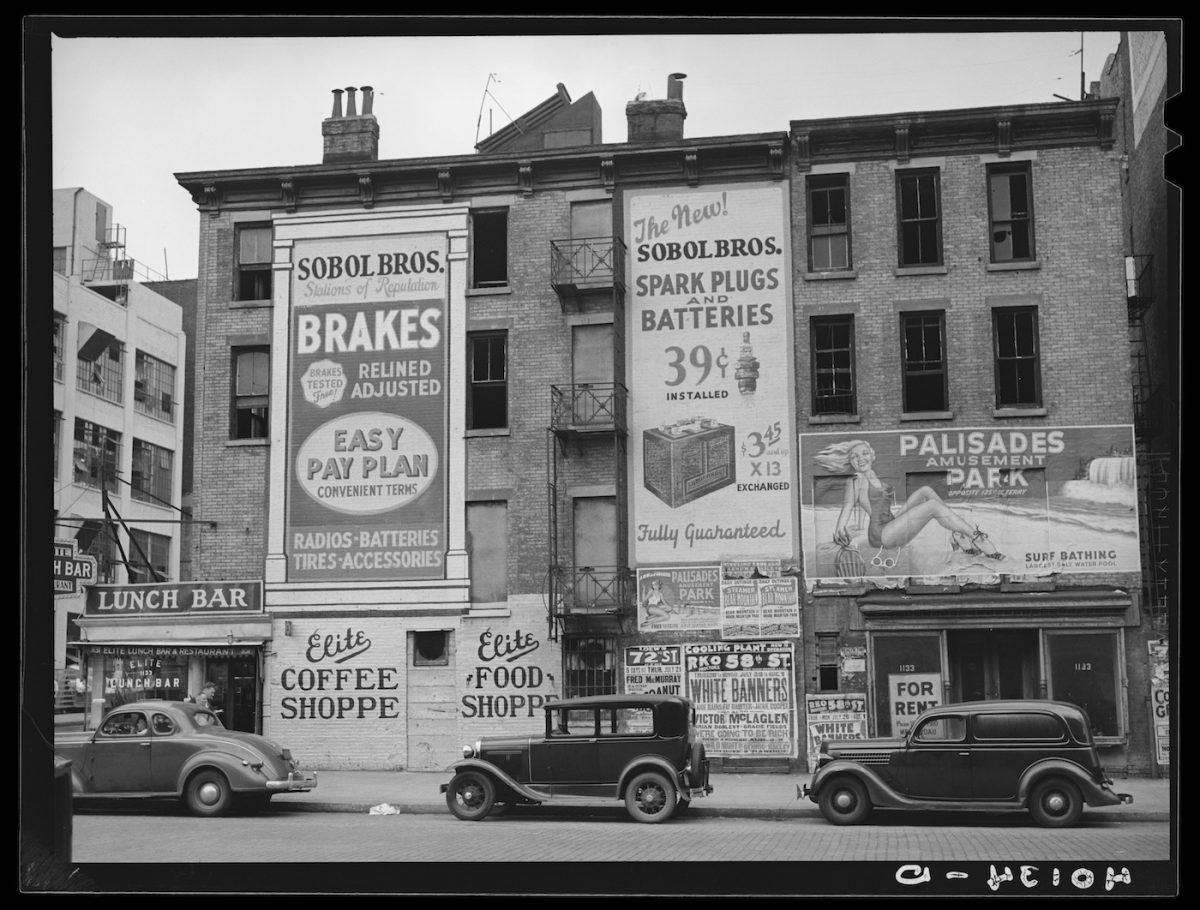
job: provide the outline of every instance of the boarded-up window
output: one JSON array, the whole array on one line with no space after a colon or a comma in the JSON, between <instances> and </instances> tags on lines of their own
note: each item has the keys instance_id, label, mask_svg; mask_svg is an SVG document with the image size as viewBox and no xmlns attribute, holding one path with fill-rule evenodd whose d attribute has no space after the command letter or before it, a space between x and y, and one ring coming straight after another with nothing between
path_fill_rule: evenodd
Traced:
<instances>
[{"instance_id":1,"label":"boarded-up window","mask_svg":"<svg viewBox=\"0 0 1200 910\"><path fill-rule=\"evenodd\" d=\"M494 602L507 600L507 502L468 502L466 512L469 547L470 598L472 602Z\"/></svg>"}]
</instances>

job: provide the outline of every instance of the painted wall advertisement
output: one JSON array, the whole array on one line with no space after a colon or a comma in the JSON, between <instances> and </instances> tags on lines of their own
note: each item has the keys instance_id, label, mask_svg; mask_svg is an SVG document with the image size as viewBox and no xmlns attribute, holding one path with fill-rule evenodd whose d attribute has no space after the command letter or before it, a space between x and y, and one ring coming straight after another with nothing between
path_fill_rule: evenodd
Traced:
<instances>
[{"instance_id":1,"label":"painted wall advertisement","mask_svg":"<svg viewBox=\"0 0 1200 910\"><path fill-rule=\"evenodd\" d=\"M906 673L888 675L888 701L892 735L898 737L903 736L921 713L941 704L942 683L940 673Z\"/></svg>"},{"instance_id":2,"label":"painted wall advertisement","mask_svg":"<svg viewBox=\"0 0 1200 910\"><path fill-rule=\"evenodd\" d=\"M801 520L806 580L955 575L1082 573L1140 573L1140 562L1133 430L1129 425L1051 428L990 428L936 431L800 434Z\"/></svg>"},{"instance_id":3,"label":"painted wall advertisement","mask_svg":"<svg viewBox=\"0 0 1200 910\"><path fill-rule=\"evenodd\" d=\"M709 630L718 628L721 620L721 568L715 565L707 566L643 569L637 570L638 627L640 631L688 630Z\"/></svg>"},{"instance_id":4,"label":"painted wall advertisement","mask_svg":"<svg viewBox=\"0 0 1200 910\"><path fill-rule=\"evenodd\" d=\"M1150 657L1149 665L1151 677L1150 682L1152 725L1156 750L1156 760L1159 766L1163 768L1170 766L1170 683L1168 645L1164 642L1148 642Z\"/></svg>"},{"instance_id":5,"label":"painted wall advertisement","mask_svg":"<svg viewBox=\"0 0 1200 910\"><path fill-rule=\"evenodd\" d=\"M556 697L559 690L554 662L560 656L549 647L542 649L542 633L516 627L495 627L490 624L469 636L465 629L462 636L472 650L469 655L459 655L465 674L459 706L460 717L469 724L482 723L486 729L495 730L494 721L510 721L521 730L541 730L544 725L544 704ZM506 725L503 730L514 729Z\"/></svg>"},{"instance_id":6,"label":"painted wall advertisement","mask_svg":"<svg viewBox=\"0 0 1200 910\"><path fill-rule=\"evenodd\" d=\"M696 725L711 756L794 757L795 734L794 650L792 641L762 641L758 642L713 642L682 645L688 695L696 709Z\"/></svg>"},{"instance_id":7,"label":"painted wall advertisement","mask_svg":"<svg viewBox=\"0 0 1200 910\"><path fill-rule=\"evenodd\" d=\"M632 480L631 539L636 565L710 564L741 553L795 560L794 431L788 209L785 185L741 185L688 190L627 192L626 211L630 295L628 337Z\"/></svg>"},{"instance_id":8,"label":"painted wall advertisement","mask_svg":"<svg viewBox=\"0 0 1200 910\"><path fill-rule=\"evenodd\" d=\"M866 695L861 693L831 693L806 696L807 757L809 771L815 771L819 746L823 740L843 740L862 739L867 737Z\"/></svg>"},{"instance_id":9,"label":"painted wall advertisement","mask_svg":"<svg viewBox=\"0 0 1200 910\"><path fill-rule=\"evenodd\" d=\"M286 540L289 580L392 579L443 578L446 535L444 460L447 428L447 245L442 233L297 241L294 252L289 385L289 464Z\"/></svg>"}]
</instances>

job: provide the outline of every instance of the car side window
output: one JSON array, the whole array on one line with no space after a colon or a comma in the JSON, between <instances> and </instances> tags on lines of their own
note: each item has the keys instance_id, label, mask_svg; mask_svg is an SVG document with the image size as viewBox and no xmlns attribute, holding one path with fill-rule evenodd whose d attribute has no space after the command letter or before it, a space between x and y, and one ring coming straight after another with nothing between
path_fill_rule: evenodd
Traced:
<instances>
[{"instance_id":1,"label":"car side window","mask_svg":"<svg viewBox=\"0 0 1200 910\"><path fill-rule=\"evenodd\" d=\"M649 734L654 732L653 708L647 706L629 706L610 709L603 711L601 717L601 736L616 736L636 734Z\"/></svg>"},{"instance_id":2,"label":"car side window","mask_svg":"<svg viewBox=\"0 0 1200 910\"><path fill-rule=\"evenodd\" d=\"M554 711L555 717L551 732L553 736L596 736L596 710L590 709L576 709Z\"/></svg>"},{"instance_id":3,"label":"car side window","mask_svg":"<svg viewBox=\"0 0 1200 910\"><path fill-rule=\"evenodd\" d=\"M913 738L915 742L928 743L961 742L965 739L966 726L964 718L959 716L946 716L931 719L922 724L915 732Z\"/></svg>"},{"instance_id":4,"label":"car side window","mask_svg":"<svg viewBox=\"0 0 1200 910\"><path fill-rule=\"evenodd\" d=\"M146 734L148 728L144 716L139 712L123 712L112 716L102 725L101 732L106 735L117 736L134 736Z\"/></svg>"},{"instance_id":5,"label":"car side window","mask_svg":"<svg viewBox=\"0 0 1200 910\"><path fill-rule=\"evenodd\" d=\"M175 728L170 718L163 714L159 713L155 713L152 718L153 730L156 735L169 735L175 732Z\"/></svg>"}]
</instances>

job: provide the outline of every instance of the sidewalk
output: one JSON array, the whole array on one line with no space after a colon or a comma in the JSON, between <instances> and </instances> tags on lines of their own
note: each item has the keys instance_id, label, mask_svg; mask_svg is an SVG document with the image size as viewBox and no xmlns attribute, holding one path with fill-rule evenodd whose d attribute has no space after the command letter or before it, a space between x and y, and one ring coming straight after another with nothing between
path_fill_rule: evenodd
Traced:
<instances>
[{"instance_id":1,"label":"sidewalk","mask_svg":"<svg viewBox=\"0 0 1200 910\"><path fill-rule=\"evenodd\" d=\"M271 803L273 810L367 813L373 807L386 805L400 813L449 813L440 786L451 778L450 772L358 771L318 771L318 787L310 792L278 794ZM809 781L810 774L745 774L713 773L710 780L715 790L710 796L693 800L689 815L704 816L761 818L820 817L816 803L798 797L798 788ZM1085 808L1083 820L1108 821L1170 821L1170 783L1168 779L1124 778L1114 780L1114 791L1133 795L1133 804L1109 807ZM599 800L586 803L549 800L541 806L544 811L595 812L625 811L617 800Z\"/></svg>"}]
</instances>

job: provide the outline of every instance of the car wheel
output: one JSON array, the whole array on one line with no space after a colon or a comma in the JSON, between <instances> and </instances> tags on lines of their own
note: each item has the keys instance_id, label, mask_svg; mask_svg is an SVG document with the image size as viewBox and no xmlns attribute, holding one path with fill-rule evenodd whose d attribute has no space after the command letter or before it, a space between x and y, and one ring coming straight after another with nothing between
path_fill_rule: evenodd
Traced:
<instances>
[{"instance_id":1,"label":"car wheel","mask_svg":"<svg viewBox=\"0 0 1200 910\"><path fill-rule=\"evenodd\" d=\"M837 825L854 825L863 822L870 813L872 808L865 787L853 777L843 776L827 782L822 789L819 799L819 808L825 818L831 823Z\"/></svg>"},{"instance_id":2,"label":"car wheel","mask_svg":"<svg viewBox=\"0 0 1200 910\"><path fill-rule=\"evenodd\" d=\"M656 823L664 821L671 817L676 808L676 793L674 785L667 777L658 772L645 772L635 776L629 783L626 792L626 807L633 820L646 823Z\"/></svg>"},{"instance_id":3,"label":"car wheel","mask_svg":"<svg viewBox=\"0 0 1200 910\"><path fill-rule=\"evenodd\" d=\"M233 796L229 783L221 772L214 770L202 770L191 777L185 788L185 801L190 811L195 815L212 817L224 815L228 812L233 801Z\"/></svg>"},{"instance_id":4,"label":"car wheel","mask_svg":"<svg viewBox=\"0 0 1200 910\"><path fill-rule=\"evenodd\" d=\"M451 781L446 792L447 804L453 814L461 820L474 821L481 820L489 814L495 801L495 786L486 774L474 771L467 771L456 775Z\"/></svg>"},{"instance_id":5,"label":"car wheel","mask_svg":"<svg viewBox=\"0 0 1200 910\"><path fill-rule=\"evenodd\" d=\"M1066 779L1052 778L1040 782L1033 787L1029 803L1029 811L1036 822L1043 827L1069 827L1079 819L1083 808L1082 798L1078 787Z\"/></svg>"}]
</instances>

